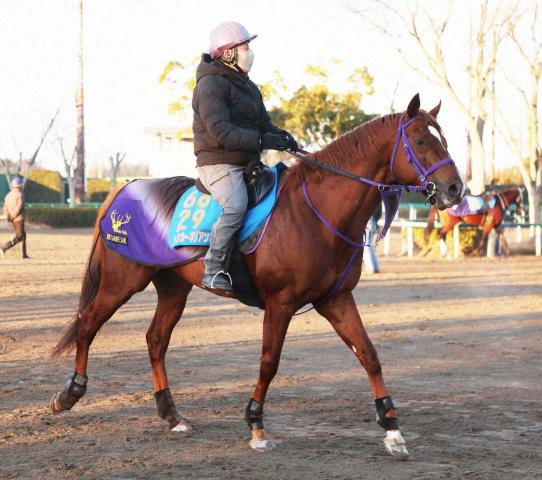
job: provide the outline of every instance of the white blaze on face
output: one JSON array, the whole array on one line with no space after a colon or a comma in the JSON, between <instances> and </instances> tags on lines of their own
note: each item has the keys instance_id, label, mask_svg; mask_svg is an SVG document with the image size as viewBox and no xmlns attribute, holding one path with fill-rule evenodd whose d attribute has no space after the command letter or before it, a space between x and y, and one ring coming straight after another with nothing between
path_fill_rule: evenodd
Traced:
<instances>
[{"instance_id":1,"label":"white blaze on face","mask_svg":"<svg viewBox=\"0 0 542 480\"><path fill-rule=\"evenodd\" d=\"M440 143L445 152L447 151L444 145L443 137L442 137L437 128L432 125L428 125L428 129L429 131Z\"/></svg>"},{"instance_id":2,"label":"white blaze on face","mask_svg":"<svg viewBox=\"0 0 542 480\"><path fill-rule=\"evenodd\" d=\"M428 128L431 134L437 138L442 144L442 139L439 132L438 131L434 126L430 125L429 124Z\"/></svg>"}]
</instances>

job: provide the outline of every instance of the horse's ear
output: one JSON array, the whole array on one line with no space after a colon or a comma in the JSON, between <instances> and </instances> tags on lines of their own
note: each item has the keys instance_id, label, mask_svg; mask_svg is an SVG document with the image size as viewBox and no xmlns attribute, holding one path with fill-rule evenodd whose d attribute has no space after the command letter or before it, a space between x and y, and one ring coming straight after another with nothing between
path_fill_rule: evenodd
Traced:
<instances>
[{"instance_id":1,"label":"horse's ear","mask_svg":"<svg viewBox=\"0 0 542 480\"><path fill-rule=\"evenodd\" d=\"M411 118L417 116L420 108L420 100L419 93L417 93L411 100L408 106L407 111L408 117Z\"/></svg>"},{"instance_id":2,"label":"horse's ear","mask_svg":"<svg viewBox=\"0 0 542 480\"><path fill-rule=\"evenodd\" d=\"M432 109L429 113L431 115L435 118L436 118L440 110L441 106L441 101L439 101L438 105Z\"/></svg>"}]
</instances>

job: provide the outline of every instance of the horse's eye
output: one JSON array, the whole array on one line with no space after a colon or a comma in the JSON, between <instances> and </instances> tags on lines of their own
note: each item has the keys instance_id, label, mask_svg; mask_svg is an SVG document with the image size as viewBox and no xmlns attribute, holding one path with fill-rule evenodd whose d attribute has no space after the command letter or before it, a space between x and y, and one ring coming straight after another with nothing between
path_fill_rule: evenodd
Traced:
<instances>
[{"instance_id":1,"label":"horse's eye","mask_svg":"<svg viewBox=\"0 0 542 480\"><path fill-rule=\"evenodd\" d=\"M415 144L420 145L424 144L424 143L423 139L415 139L414 142Z\"/></svg>"}]
</instances>

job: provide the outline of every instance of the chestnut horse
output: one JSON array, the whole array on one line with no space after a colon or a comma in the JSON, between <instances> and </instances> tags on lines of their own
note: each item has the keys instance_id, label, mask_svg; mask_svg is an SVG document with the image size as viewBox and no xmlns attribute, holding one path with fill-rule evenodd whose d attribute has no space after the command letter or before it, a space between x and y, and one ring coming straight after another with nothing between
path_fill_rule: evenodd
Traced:
<instances>
[{"instance_id":1,"label":"chestnut horse","mask_svg":"<svg viewBox=\"0 0 542 480\"><path fill-rule=\"evenodd\" d=\"M300 161L282 178L282 189L265 235L256 251L246 257L250 274L265 307L259 377L246 411L246 418L252 433L251 447L258 450L272 449L274 444L263 428L263 406L267 391L277 371L285 336L292 316L304 305L314 303L318 312L327 319L340 337L353 352L367 372L375 401L378 422L386 431L384 442L387 452L406 457L408 453L399 428L396 410L384 381L378 356L363 326L352 292L360 279L362 260L361 244L357 244L358 255L352 256L353 247L344 238L361 240L366 224L380 200L379 190L369 183L351 180L354 176L381 182L429 184L432 201L442 208L458 203L464 192L464 185L453 162L449 157L445 140L436 119L441 104L429 112L421 110L419 94L411 100L406 113L386 115L363 124L334 141L310 158L343 173L339 175ZM158 293L157 309L146 335L158 412L173 431L186 432L191 430L190 422L179 414L169 388L164 359L172 331L182 315L189 293L194 285L200 286L204 269L203 262L197 261L172 268L155 268L131 262L106 247L96 226L94 244L84 278L78 312L52 353L58 355L76 345L74 372L62 390L52 397L51 406L54 413L69 409L85 394L87 383L87 365L89 348L99 329L122 305L152 282ZM315 214L304 195L305 188L327 225ZM112 192L100 210L100 217L105 214L114 197ZM425 172L429 179L419 177L419 171Z\"/></svg>"},{"instance_id":2,"label":"chestnut horse","mask_svg":"<svg viewBox=\"0 0 542 480\"><path fill-rule=\"evenodd\" d=\"M445 242L447 233L453 230L455 225L462 222L470 225L482 227L482 237L477 246L471 249L479 256L483 256L485 250L486 242L491 231L494 229L498 235L505 255L510 255L510 250L507 243L502 226L506 210L512 205L516 205L518 213L523 210L521 191L519 187L513 187L494 194L495 204L491 209L486 206L480 214L460 216L454 215L452 210L448 209L439 212L433 207L429 213L428 222L425 233L427 239L434 228L434 222L437 214L441 225L437 235L439 239L442 256L448 256L447 246ZM431 248L428 244L419 255L424 256ZM484 195L484 205L487 205L487 199Z\"/></svg>"}]
</instances>

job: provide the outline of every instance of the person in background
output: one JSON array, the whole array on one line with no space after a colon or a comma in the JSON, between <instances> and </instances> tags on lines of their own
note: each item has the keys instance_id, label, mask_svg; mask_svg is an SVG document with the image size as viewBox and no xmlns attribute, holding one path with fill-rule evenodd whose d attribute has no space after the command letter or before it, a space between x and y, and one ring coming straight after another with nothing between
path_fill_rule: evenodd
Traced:
<instances>
[{"instance_id":1,"label":"person in background","mask_svg":"<svg viewBox=\"0 0 542 480\"><path fill-rule=\"evenodd\" d=\"M3 244L0 250L0 256L5 257L5 252L22 241L22 258L26 259L30 258L27 254L25 223L25 213L23 191L23 179L19 176L15 176L11 182L11 191L5 196L3 209L5 217L12 225L15 231L15 237L11 240Z\"/></svg>"},{"instance_id":2,"label":"person in background","mask_svg":"<svg viewBox=\"0 0 542 480\"><path fill-rule=\"evenodd\" d=\"M378 229L378 222L382 214L382 202L380 202L374 213L367 222L365 233L365 242L371 246L366 247L363 258L364 270L367 273L380 273L380 269L376 253L376 247L372 244L374 244Z\"/></svg>"}]
</instances>

